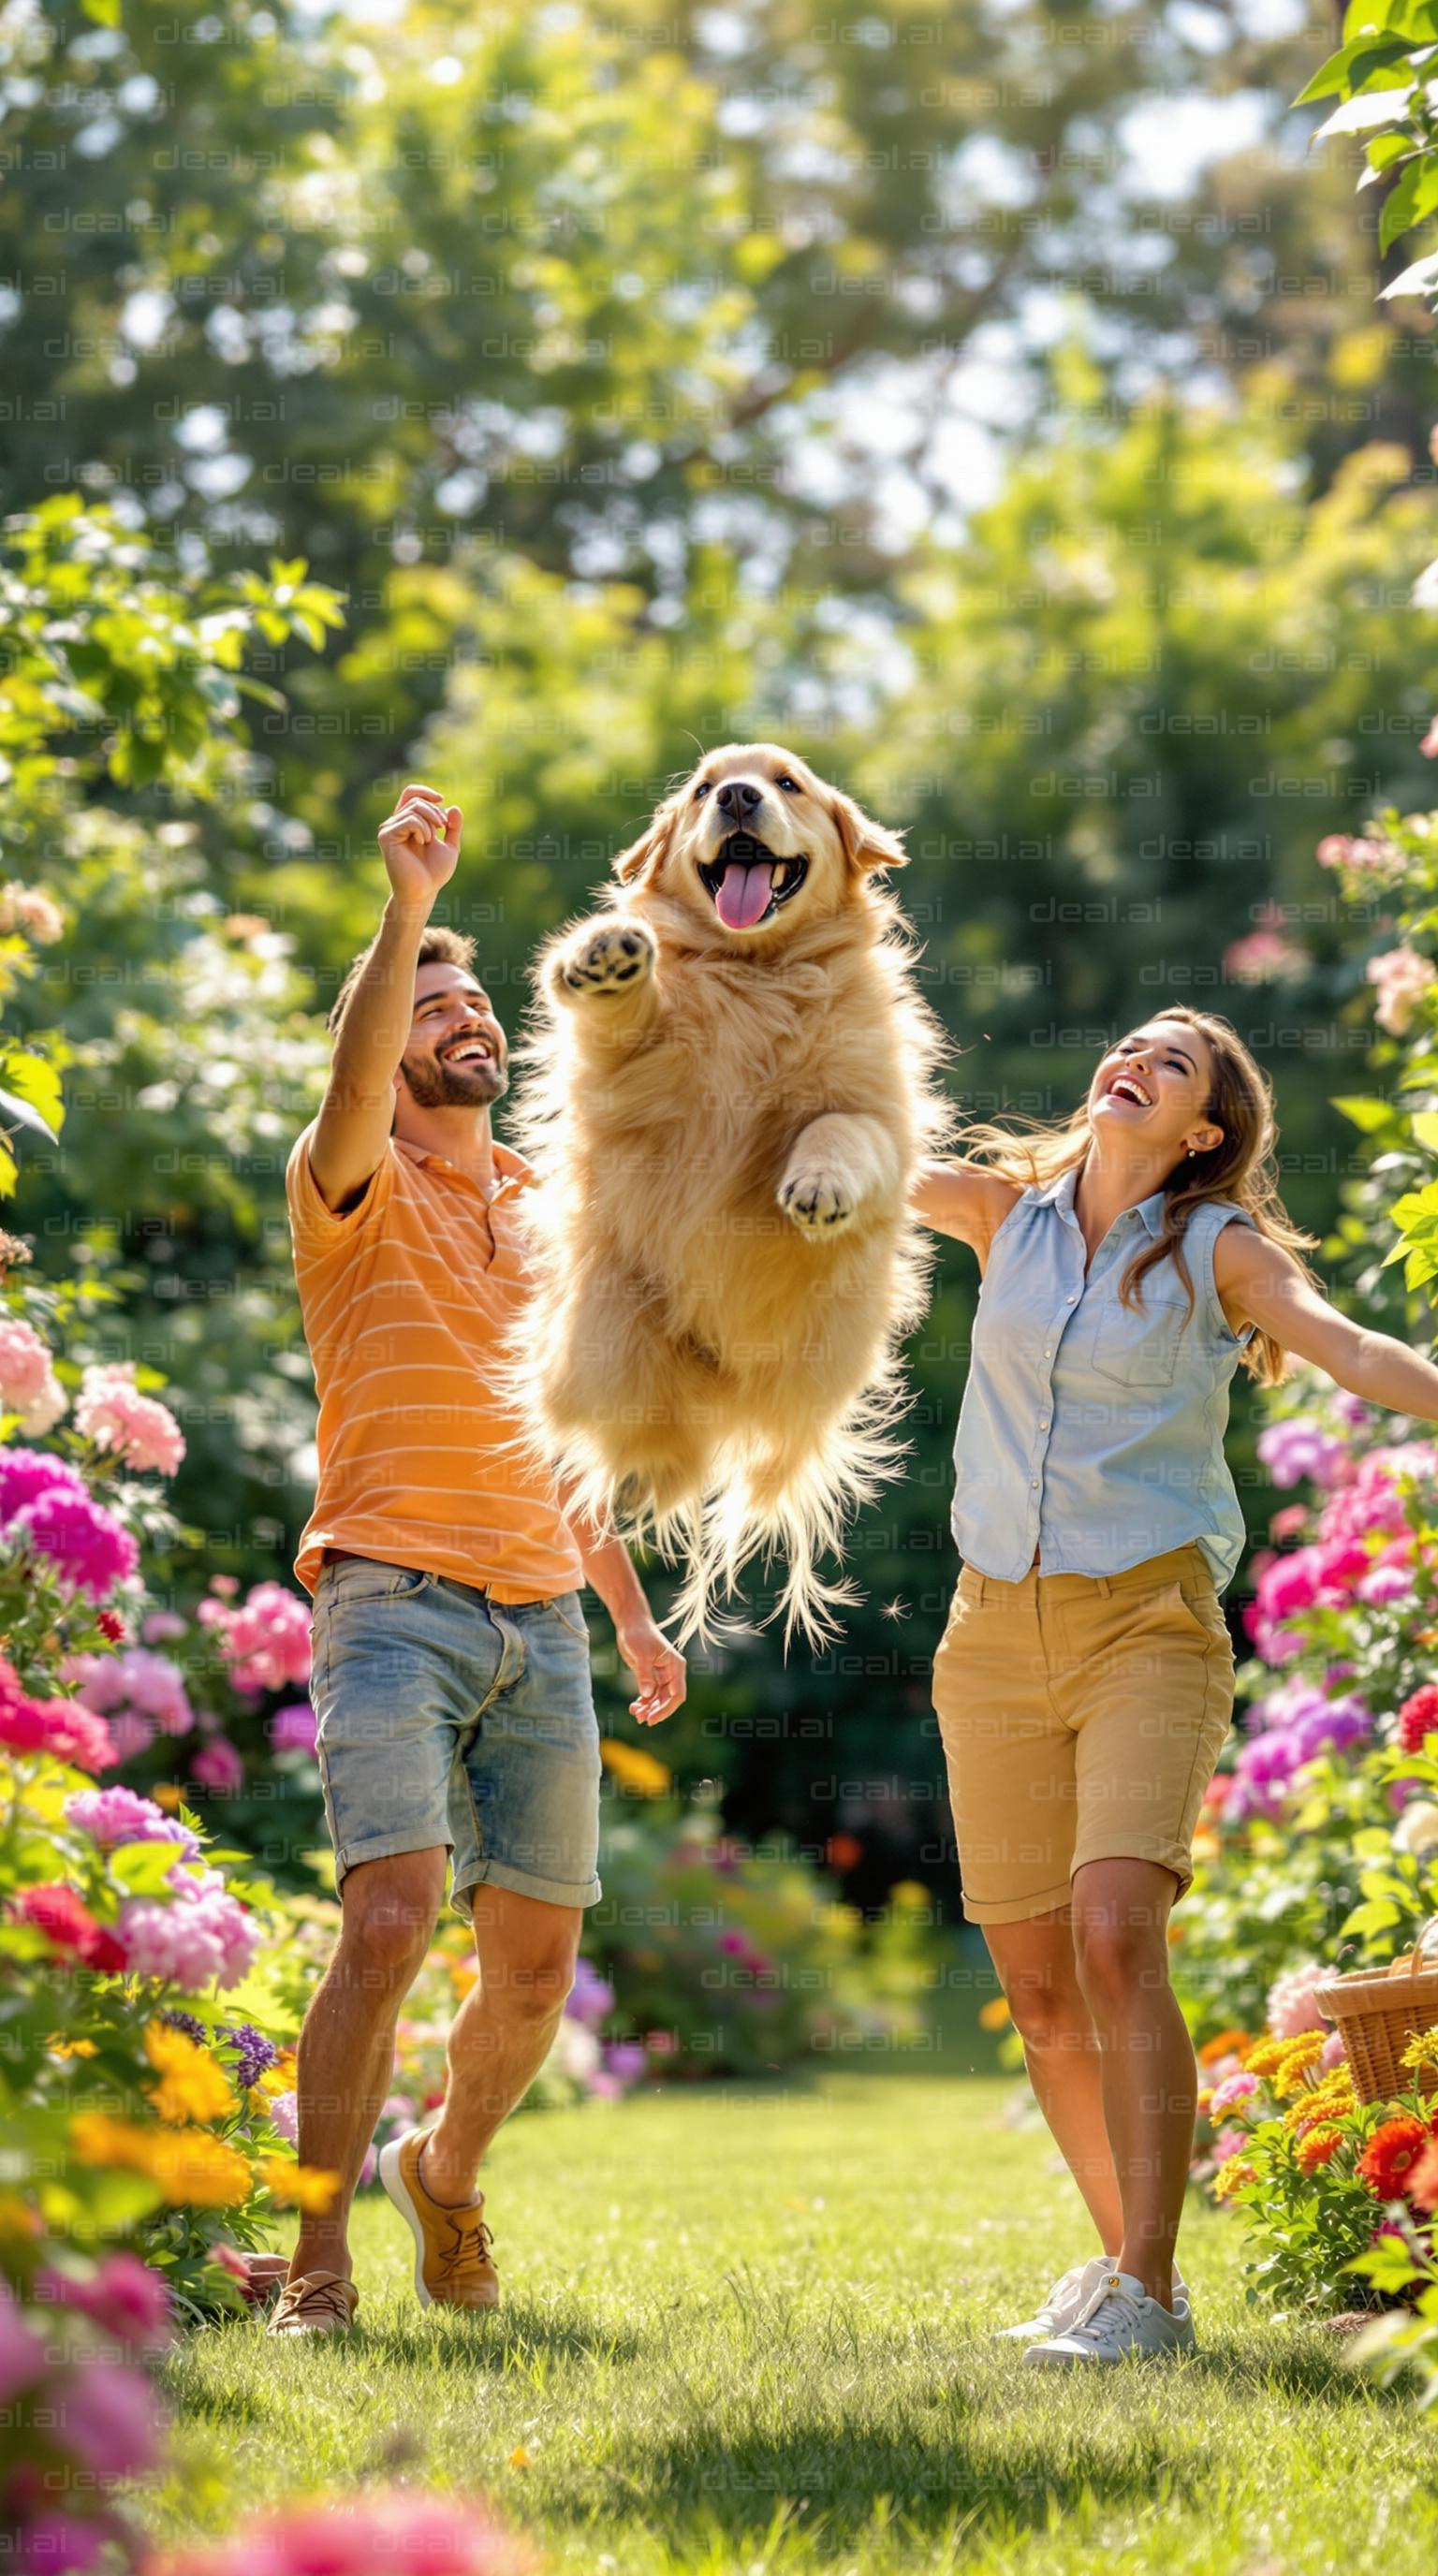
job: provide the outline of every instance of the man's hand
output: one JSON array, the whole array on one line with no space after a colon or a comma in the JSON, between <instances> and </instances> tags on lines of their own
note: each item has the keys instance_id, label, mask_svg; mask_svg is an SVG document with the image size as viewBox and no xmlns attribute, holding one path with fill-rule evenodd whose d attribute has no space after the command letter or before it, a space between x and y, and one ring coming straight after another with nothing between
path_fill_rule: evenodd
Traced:
<instances>
[{"instance_id":1,"label":"man's hand","mask_svg":"<svg viewBox=\"0 0 1438 2576\"><path fill-rule=\"evenodd\" d=\"M428 910L441 888L454 873L460 850L462 812L457 806L445 806L438 792L423 784L406 785L395 811L380 828L379 843L396 902L407 909Z\"/></svg>"},{"instance_id":2,"label":"man's hand","mask_svg":"<svg viewBox=\"0 0 1438 2576\"><path fill-rule=\"evenodd\" d=\"M640 1725L655 1725L681 1705L687 1690L687 1670L682 1654L648 1616L615 1627L619 1651L638 1684L639 1696L629 1704L632 1714Z\"/></svg>"}]
</instances>

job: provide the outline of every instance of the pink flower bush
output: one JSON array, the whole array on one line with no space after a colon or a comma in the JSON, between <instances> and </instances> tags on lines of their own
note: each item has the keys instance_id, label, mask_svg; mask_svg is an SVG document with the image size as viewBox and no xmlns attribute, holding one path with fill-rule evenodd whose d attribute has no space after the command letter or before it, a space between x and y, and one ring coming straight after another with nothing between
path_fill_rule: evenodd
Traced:
<instances>
[{"instance_id":1,"label":"pink flower bush","mask_svg":"<svg viewBox=\"0 0 1438 2576\"><path fill-rule=\"evenodd\" d=\"M1438 979L1434 962L1405 944L1369 960L1365 970L1366 979L1377 988L1380 996L1374 1013L1379 1025L1392 1035L1403 1035L1409 1030L1419 1005Z\"/></svg>"},{"instance_id":2,"label":"pink flower bush","mask_svg":"<svg viewBox=\"0 0 1438 2576\"><path fill-rule=\"evenodd\" d=\"M259 1929L244 1907L223 1889L217 1872L205 1872L207 1884L182 1876L176 1881L176 1901L168 1904L148 1899L130 1899L121 1908L117 1927L127 1966L134 1973L171 1983L184 1992L199 1993L213 1980L221 1989L239 1983L248 1972L259 1946Z\"/></svg>"},{"instance_id":3,"label":"pink flower bush","mask_svg":"<svg viewBox=\"0 0 1438 2576\"><path fill-rule=\"evenodd\" d=\"M105 1720L77 1700L37 1701L24 1692L12 1665L0 1656L0 1748L20 1755L41 1753L93 1772L110 1766L116 1756Z\"/></svg>"},{"instance_id":4,"label":"pink flower bush","mask_svg":"<svg viewBox=\"0 0 1438 2576\"><path fill-rule=\"evenodd\" d=\"M137 1470L154 1469L167 1476L175 1474L187 1450L181 1429L169 1408L136 1390L134 1363L112 1363L85 1369L75 1406L74 1421L77 1431Z\"/></svg>"},{"instance_id":5,"label":"pink flower bush","mask_svg":"<svg viewBox=\"0 0 1438 2576\"><path fill-rule=\"evenodd\" d=\"M1270 1423L1258 1436L1257 1452L1273 1483L1282 1489L1306 1480L1328 1487L1346 1478L1352 1464L1346 1442L1310 1418L1294 1417Z\"/></svg>"},{"instance_id":6,"label":"pink flower bush","mask_svg":"<svg viewBox=\"0 0 1438 2576\"><path fill-rule=\"evenodd\" d=\"M174 1738L188 1734L196 1723L181 1669L167 1657L147 1647L131 1647L114 1656L83 1655L70 1658L62 1668L66 1679L76 1683L86 1704L107 1716L124 1709L147 1722L143 1741L148 1742L155 1728Z\"/></svg>"},{"instance_id":7,"label":"pink flower bush","mask_svg":"<svg viewBox=\"0 0 1438 2576\"><path fill-rule=\"evenodd\" d=\"M88 1490L78 1470L65 1461L49 1453L11 1445L0 1450L0 1529L7 1528L17 1511L56 1487L83 1497Z\"/></svg>"},{"instance_id":8,"label":"pink flower bush","mask_svg":"<svg viewBox=\"0 0 1438 2576\"><path fill-rule=\"evenodd\" d=\"M138 1842L172 1842L182 1847L184 1858L194 1857L200 1847L194 1834L175 1818L166 1814L156 1803L119 1784L108 1788L74 1793L65 1803L65 1816L91 1836L103 1851Z\"/></svg>"},{"instance_id":9,"label":"pink flower bush","mask_svg":"<svg viewBox=\"0 0 1438 2576\"><path fill-rule=\"evenodd\" d=\"M244 1780L244 1765L238 1750L228 1738L216 1734L194 1755L191 1765L192 1776L204 1786L219 1793L232 1794L240 1789Z\"/></svg>"},{"instance_id":10,"label":"pink flower bush","mask_svg":"<svg viewBox=\"0 0 1438 2576\"><path fill-rule=\"evenodd\" d=\"M1310 2031L1328 2030L1328 2019L1313 2001L1313 1989L1332 1975L1332 1966L1310 1960L1279 1975L1270 1988L1266 2007L1268 2031L1274 2038L1293 2038Z\"/></svg>"},{"instance_id":11,"label":"pink flower bush","mask_svg":"<svg viewBox=\"0 0 1438 2576\"><path fill-rule=\"evenodd\" d=\"M399 2571L423 2571L423 2576L524 2576L536 2564L527 2547L504 2532L479 2500L401 2490L371 2491L314 2499L257 2519L220 2545L146 2563L145 2576L399 2576Z\"/></svg>"},{"instance_id":12,"label":"pink flower bush","mask_svg":"<svg viewBox=\"0 0 1438 2576\"><path fill-rule=\"evenodd\" d=\"M266 1580L253 1587L243 1603L230 1610L222 1599L211 1597L199 1602L196 1615L200 1622L215 1631L220 1648L230 1665L233 1685L242 1692L258 1692L308 1684L311 1666L309 1600L278 1583ZM212 1595L220 1589L223 1578L214 1579Z\"/></svg>"},{"instance_id":13,"label":"pink flower bush","mask_svg":"<svg viewBox=\"0 0 1438 2576\"><path fill-rule=\"evenodd\" d=\"M0 1408L17 1413L26 1436L43 1435L61 1418L68 1400L54 1372L49 1347L24 1319L0 1314Z\"/></svg>"},{"instance_id":14,"label":"pink flower bush","mask_svg":"<svg viewBox=\"0 0 1438 2576\"><path fill-rule=\"evenodd\" d=\"M268 2100L269 2117L274 2127L289 2143L298 2144L298 2097L296 2091L291 2090L280 2094L270 2096Z\"/></svg>"},{"instance_id":15,"label":"pink flower bush","mask_svg":"<svg viewBox=\"0 0 1438 2576\"><path fill-rule=\"evenodd\" d=\"M23 930L36 945L52 945L64 935L64 917L56 902L44 888L25 885L21 880L9 880L0 891L0 935Z\"/></svg>"}]
</instances>

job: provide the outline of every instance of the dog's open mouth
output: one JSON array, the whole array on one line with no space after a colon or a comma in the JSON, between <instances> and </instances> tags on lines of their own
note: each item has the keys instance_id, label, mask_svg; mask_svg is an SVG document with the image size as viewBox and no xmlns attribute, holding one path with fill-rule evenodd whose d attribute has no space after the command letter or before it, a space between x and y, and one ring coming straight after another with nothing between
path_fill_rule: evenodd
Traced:
<instances>
[{"instance_id":1,"label":"dog's open mouth","mask_svg":"<svg viewBox=\"0 0 1438 2576\"><path fill-rule=\"evenodd\" d=\"M738 831L726 838L715 860L700 863L698 872L713 901L719 918L730 929L749 930L767 920L798 890L807 873L808 861L802 856L779 857L748 832Z\"/></svg>"}]
</instances>

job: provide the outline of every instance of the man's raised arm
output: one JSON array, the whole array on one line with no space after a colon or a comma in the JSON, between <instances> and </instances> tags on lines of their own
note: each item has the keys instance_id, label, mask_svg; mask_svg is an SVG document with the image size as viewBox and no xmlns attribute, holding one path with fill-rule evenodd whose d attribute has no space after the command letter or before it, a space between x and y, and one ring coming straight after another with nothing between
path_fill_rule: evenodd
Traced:
<instances>
[{"instance_id":1,"label":"man's raised arm","mask_svg":"<svg viewBox=\"0 0 1438 2576\"><path fill-rule=\"evenodd\" d=\"M463 815L423 783L405 786L396 809L380 829L379 840L391 889L380 927L337 1029L328 1085L311 1140L309 1160L315 1183L332 1213L342 1214L362 1196L386 1149L394 1118L394 1082L413 1023L416 964L421 938L437 894L456 869Z\"/></svg>"}]
</instances>

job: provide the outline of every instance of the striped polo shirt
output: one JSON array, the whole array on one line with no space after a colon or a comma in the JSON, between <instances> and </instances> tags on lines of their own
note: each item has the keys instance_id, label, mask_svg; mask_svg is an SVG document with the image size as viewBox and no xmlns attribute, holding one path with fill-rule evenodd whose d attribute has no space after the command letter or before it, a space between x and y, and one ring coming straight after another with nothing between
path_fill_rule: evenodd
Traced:
<instances>
[{"instance_id":1,"label":"striped polo shirt","mask_svg":"<svg viewBox=\"0 0 1438 2576\"><path fill-rule=\"evenodd\" d=\"M309 1167L310 1124L287 1160L286 1187L297 1286L319 1403L317 1491L295 1562L296 1579L312 1594L327 1545L489 1590L500 1603L554 1597L585 1580L576 1541L547 1484L507 1448L519 1426L491 1381L499 1345L522 1305L529 1285L515 1202L534 1175L519 1156L495 1144L496 1185L487 1211L480 1186L442 1156L392 1136L362 1201L342 1216L327 1208Z\"/></svg>"}]
</instances>

